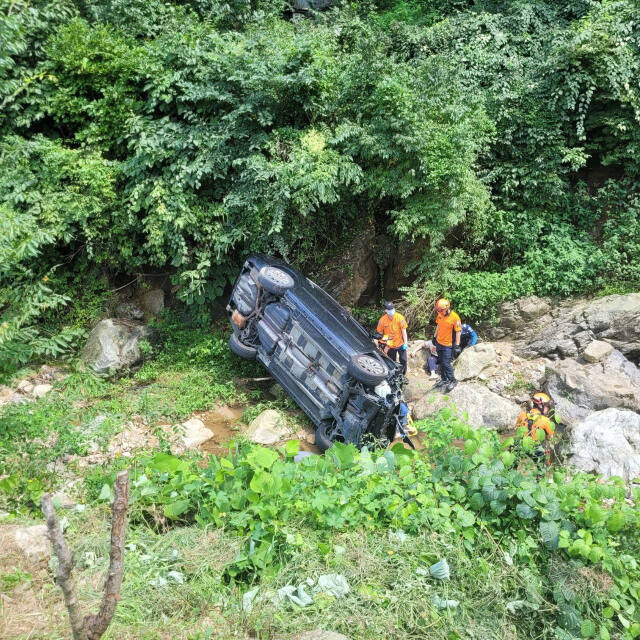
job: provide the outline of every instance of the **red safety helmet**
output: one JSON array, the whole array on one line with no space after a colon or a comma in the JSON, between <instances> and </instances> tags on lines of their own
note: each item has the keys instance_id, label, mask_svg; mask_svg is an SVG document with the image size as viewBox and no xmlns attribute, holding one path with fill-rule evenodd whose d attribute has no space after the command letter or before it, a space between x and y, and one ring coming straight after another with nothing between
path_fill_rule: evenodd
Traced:
<instances>
[{"instance_id":1,"label":"red safety helmet","mask_svg":"<svg viewBox=\"0 0 640 640\"><path fill-rule=\"evenodd\" d=\"M450 311L451 305L450 306L450 301L444 298L441 298L436 302L435 307L437 313L445 313L449 311Z\"/></svg>"}]
</instances>

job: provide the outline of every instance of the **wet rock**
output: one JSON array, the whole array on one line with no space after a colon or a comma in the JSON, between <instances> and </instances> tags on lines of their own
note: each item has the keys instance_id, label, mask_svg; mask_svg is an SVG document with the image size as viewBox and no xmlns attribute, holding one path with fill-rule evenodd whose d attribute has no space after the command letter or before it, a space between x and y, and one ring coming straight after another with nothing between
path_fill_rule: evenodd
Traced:
<instances>
[{"instance_id":1,"label":"wet rock","mask_svg":"<svg viewBox=\"0 0 640 640\"><path fill-rule=\"evenodd\" d=\"M609 356L613 350L613 346L606 342L598 340L590 342L583 353L583 357L587 362L592 363L598 362Z\"/></svg>"},{"instance_id":2,"label":"wet rock","mask_svg":"<svg viewBox=\"0 0 640 640\"><path fill-rule=\"evenodd\" d=\"M50 543L47 534L47 529L46 525L36 525L32 526L17 527L14 531L14 540L17 546L24 555L31 561L37 561L48 558L51 554Z\"/></svg>"},{"instance_id":3,"label":"wet rock","mask_svg":"<svg viewBox=\"0 0 640 640\"><path fill-rule=\"evenodd\" d=\"M284 419L278 411L272 409L268 409L259 414L250 424L247 431L248 438L253 442L265 445L272 445L286 437L289 431L284 423Z\"/></svg>"},{"instance_id":4,"label":"wet rock","mask_svg":"<svg viewBox=\"0 0 640 640\"><path fill-rule=\"evenodd\" d=\"M457 380L462 381L477 377L483 370L495 361L496 357L496 352L492 344L488 343L480 343L473 346L466 348L456 360L454 364L454 371Z\"/></svg>"},{"instance_id":5,"label":"wet rock","mask_svg":"<svg viewBox=\"0 0 640 640\"><path fill-rule=\"evenodd\" d=\"M165 295L163 289L153 289L144 293L138 297L138 303L147 318L156 317L164 310L165 304Z\"/></svg>"},{"instance_id":6,"label":"wet rock","mask_svg":"<svg viewBox=\"0 0 640 640\"><path fill-rule=\"evenodd\" d=\"M601 474L606 477L617 475L629 480L640 477L640 415L632 411L622 409L610 408L592 414L575 426L571 435L570 452L571 456L570 463L581 470Z\"/></svg>"},{"instance_id":7,"label":"wet rock","mask_svg":"<svg viewBox=\"0 0 640 640\"><path fill-rule=\"evenodd\" d=\"M51 384L39 384L34 387L32 391L32 395L37 398L43 397L49 393L53 388Z\"/></svg>"},{"instance_id":8,"label":"wet rock","mask_svg":"<svg viewBox=\"0 0 640 640\"><path fill-rule=\"evenodd\" d=\"M459 383L450 394L446 395L438 392L431 392L412 405L412 417L419 420L434 414L444 408L454 407L461 418L466 420L475 427L491 427L501 430L512 428L520 412L518 405L496 394L480 383Z\"/></svg>"},{"instance_id":9,"label":"wet rock","mask_svg":"<svg viewBox=\"0 0 640 640\"><path fill-rule=\"evenodd\" d=\"M91 333L82 353L82 361L97 373L102 374L112 374L133 367L142 360L142 353L140 349L140 341L151 336L151 330L145 326L133 326L110 319L105 319L98 323Z\"/></svg>"},{"instance_id":10,"label":"wet rock","mask_svg":"<svg viewBox=\"0 0 640 640\"><path fill-rule=\"evenodd\" d=\"M214 436L213 432L205 426L204 422L198 418L192 418L181 424L181 430L183 446L187 449L192 449L209 440Z\"/></svg>"}]
</instances>

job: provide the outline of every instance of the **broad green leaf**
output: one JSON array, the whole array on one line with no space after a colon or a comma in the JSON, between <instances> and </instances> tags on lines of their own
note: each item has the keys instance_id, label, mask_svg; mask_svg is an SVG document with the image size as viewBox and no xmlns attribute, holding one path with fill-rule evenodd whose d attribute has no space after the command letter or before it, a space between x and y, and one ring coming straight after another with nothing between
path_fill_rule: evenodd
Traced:
<instances>
[{"instance_id":1,"label":"broad green leaf","mask_svg":"<svg viewBox=\"0 0 640 640\"><path fill-rule=\"evenodd\" d=\"M519 517L523 519L533 519L537 514L536 510L531 507L523 502L518 504L516 508L516 512Z\"/></svg>"},{"instance_id":2,"label":"broad green leaf","mask_svg":"<svg viewBox=\"0 0 640 640\"><path fill-rule=\"evenodd\" d=\"M185 513L188 510L190 502L186 500L178 500L178 501L165 505L164 510L164 515L168 518L174 519Z\"/></svg>"},{"instance_id":3,"label":"broad green leaf","mask_svg":"<svg viewBox=\"0 0 640 640\"><path fill-rule=\"evenodd\" d=\"M259 446L254 446L247 456L247 462L255 469L263 468L268 469L273 465L278 458L278 454L274 451L265 447Z\"/></svg>"},{"instance_id":4,"label":"broad green leaf","mask_svg":"<svg viewBox=\"0 0 640 640\"><path fill-rule=\"evenodd\" d=\"M557 522L553 521L541 521L539 527L540 532L543 543L548 549L553 550L557 549L558 545L560 530Z\"/></svg>"},{"instance_id":5,"label":"broad green leaf","mask_svg":"<svg viewBox=\"0 0 640 640\"><path fill-rule=\"evenodd\" d=\"M623 529L626 523L626 519L624 513L620 511L616 511L610 515L607 521L606 525L608 530L612 533L616 533Z\"/></svg>"},{"instance_id":6,"label":"broad green leaf","mask_svg":"<svg viewBox=\"0 0 640 640\"><path fill-rule=\"evenodd\" d=\"M581 625L580 630L583 638L590 638L594 636L596 632L596 624L591 620L584 620Z\"/></svg>"},{"instance_id":7,"label":"broad green leaf","mask_svg":"<svg viewBox=\"0 0 640 640\"><path fill-rule=\"evenodd\" d=\"M100 493L97 499L103 501L112 502L114 498L112 489L109 485L105 483L102 488Z\"/></svg>"},{"instance_id":8,"label":"broad green leaf","mask_svg":"<svg viewBox=\"0 0 640 640\"><path fill-rule=\"evenodd\" d=\"M157 453L152 460L149 466L154 470L161 472L174 473L181 470L186 470L186 464L178 458L169 454L163 453Z\"/></svg>"},{"instance_id":9,"label":"broad green leaf","mask_svg":"<svg viewBox=\"0 0 640 640\"><path fill-rule=\"evenodd\" d=\"M295 457L298 453L300 449L300 442L297 438L296 440L291 440L286 442L285 449L287 457Z\"/></svg>"}]
</instances>

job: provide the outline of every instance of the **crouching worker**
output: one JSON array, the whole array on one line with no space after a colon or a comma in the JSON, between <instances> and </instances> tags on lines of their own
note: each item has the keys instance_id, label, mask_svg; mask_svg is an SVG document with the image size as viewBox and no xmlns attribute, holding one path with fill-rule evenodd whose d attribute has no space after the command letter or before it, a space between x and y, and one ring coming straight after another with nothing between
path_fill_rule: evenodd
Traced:
<instances>
[{"instance_id":1,"label":"crouching worker","mask_svg":"<svg viewBox=\"0 0 640 640\"><path fill-rule=\"evenodd\" d=\"M408 344L407 333L407 323L403 315L395 311L394 303L390 302L385 302L385 313L380 319L377 326L377 332L383 335L377 342L395 363L399 358L402 375L406 375L407 369L407 348Z\"/></svg>"},{"instance_id":2,"label":"crouching worker","mask_svg":"<svg viewBox=\"0 0 640 640\"><path fill-rule=\"evenodd\" d=\"M538 468L539 475L543 473L550 464L551 452L551 442L554 432L554 426L548 415L551 408L551 404L549 396L543 393L536 393L531 400L531 409L521 412L516 422L516 434L521 440L524 451L534 462Z\"/></svg>"},{"instance_id":3,"label":"crouching worker","mask_svg":"<svg viewBox=\"0 0 640 640\"><path fill-rule=\"evenodd\" d=\"M478 341L478 337L475 331L472 326L466 323L462 324L460 344L461 350L463 350L470 346L476 345Z\"/></svg>"},{"instance_id":4,"label":"crouching worker","mask_svg":"<svg viewBox=\"0 0 640 640\"><path fill-rule=\"evenodd\" d=\"M425 345L428 351L427 363L427 367L430 378L434 379L438 377L436 372L438 365L438 356L437 349L432 340L429 340Z\"/></svg>"}]
</instances>

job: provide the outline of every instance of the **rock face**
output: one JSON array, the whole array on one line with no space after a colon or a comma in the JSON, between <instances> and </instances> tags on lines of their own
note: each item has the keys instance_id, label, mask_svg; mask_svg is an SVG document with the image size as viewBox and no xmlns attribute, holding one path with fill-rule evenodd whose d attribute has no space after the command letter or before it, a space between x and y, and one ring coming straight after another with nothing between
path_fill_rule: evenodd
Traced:
<instances>
[{"instance_id":1,"label":"rock face","mask_svg":"<svg viewBox=\"0 0 640 640\"><path fill-rule=\"evenodd\" d=\"M82 361L97 373L102 374L111 374L138 364L142 358L139 344L141 340L148 338L151 333L147 326L130 326L110 319L106 319L99 322L90 334L82 354Z\"/></svg>"},{"instance_id":2,"label":"rock face","mask_svg":"<svg viewBox=\"0 0 640 640\"><path fill-rule=\"evenodd\" d=\"M525 357L536 355L554 358L563 357L577 358L595 339L607 342L633 361L640 361L640 293L622 295L614 295L553 311L528 326L522 323L513 336L523 342L519 352Z\"/></svg>"},{"instance_id":3,"label":"rock face","mask_svg":"<svg viewBox=\"0 0 640 640\"><path fill-rule=\"evenodd\" d=\"M517 329L522 327L523 323L540 317L548 313L551 307L548 301L536 296L529 297L501 304L500 312L500 324L504 327L511 329Z\"/></svg>"},{"instance_id":4,"label":"rock face","mask_svg":"<svg viewBox=\"0 0 640 640\"><path fill-rule=\"evenodd\" d=\"M336 266L318 275L317 280L318 284L336 298L342 304L352 306L374 297L376 292L378 276L378 266L375 261L374 239L375 235L375 229L371 228L355 240L339 259L335 261Z\"/></svg>"},{"instance_id":5,"label":"rock face","mask_svg":"<svg viewBox=\"0 0 640 640\"><path fill-rule=\"evenodd\" d=\"M502 430L513 427L520 412L520 406L496 394L480 383L460 383L448 396L436 392L427 394L412 405L412 416L419 420L436 413L444 408L454 406L460 417L464 419L466 414L470 424L477 427L486 426Z\"/></svg>"},{"instance_id":6,"label":"rock face","mask_svg":"<svg viewBox=\"0 0 640 640\"><path fill-rule=\"evenodd\" d=\"M598 340L594 340L587 346L582 355L585 360L590 363L598 362L609 356L613 350L612 345L606 342Z\"/></svg>"},{"instance_id":7,"label":"rock face","mask_svg":"<svg viewBox=\"0 0 640 640\"><path fill-rule=\"evenodd\" d=\"M608 477L614 475L630 480L640 477L640 415L631 411L611 408L592 414L573 428L570 449L572 456L570 461L572 465L584 471L598 473Z\"/></svg>"},{"instance_id":8,"label":"rock face","mask_svg":"<svg viewBox=\"0 0 640 640\"><path fill-rule=\"evenodd\" d=\"M250 424L248 428L247 435L253 442L265 445L272 445L286 437L289 431L284 423L283 418L279 412L272 409L268 409L259 414Z\"/></svg>"},{"instance_id":9,"label":"rock face","mask_svg":"<svg viewBox=\"0 0 640 640\"><path fill-rule=\"evenodd\" d=\"M640 411L640 372L635 365L628 360L619 352L614 350L604 361L590 364L582 364L572 358L548 363L546 373L548 390L556 402L557 411L563 422L570 425L584 419L591 413L613 407Z\"/></svg>"},{"instance_id":10,"label":"rock face","mask_svg":"<svg viewBox=\"0 0 640 640\"><path fill-rule=\"evenodd\" d=\"M181 424L181 432L183 444L186 449L192 449L211 439L214 435L212 431L206 427L203 421L198 418L192 418Z\"/></svg>"},{"instance_id":11,"label":"rock face","mask_svg":"<svg viewBox=\"0 0 640 640\"><path fill-rule=\"evenodd\" d=\"M47 533L47 529L46 525L36 525L32 526L17 527L14 531L14 539L16 544L23 554L31 561L37 561L48 558L51 554L50 545Z\"/></svg>"},{"instance_id":12,"label":"rock face","mask_svg":"<svg viewBox=\"0 0 640 640\"><path fill-rule=\"evenodd\" d=\"M462 381L477 377L483 370L495 361L496 357L495 349L491 343L479 343L464 350L454 363L454 371L457 380Z\"/></svg>"},{"instance_id":13,"label":"rock face","mask_svg":"<svg viewBox=\"0 0 640 640\"><path fill-rule=\"evenodd\" d=\"M158 288L150 290L140 295L137 302L147 318L157 316L164 310L165 304L165 295L163 290Z\"/></svg>"}]
</instances>

